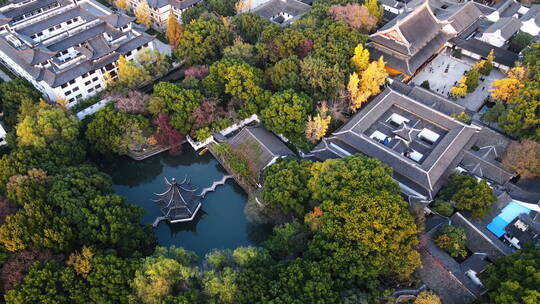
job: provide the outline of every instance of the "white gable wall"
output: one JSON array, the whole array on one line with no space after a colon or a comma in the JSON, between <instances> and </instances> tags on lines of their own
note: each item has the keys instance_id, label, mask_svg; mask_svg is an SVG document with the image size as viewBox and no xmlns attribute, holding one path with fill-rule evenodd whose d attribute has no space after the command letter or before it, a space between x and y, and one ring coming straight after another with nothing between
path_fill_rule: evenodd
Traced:
<instances>
[{"instance_id":1,"label":"white gable wall","mask_svg":"<svg viewBox=\"0 0 540 304\"><path fill-rule=\"evenodd\" d=\"M501 32L502 31L498 30L492 33L485 33L478 39L480 40L495 46L500 47L504 45L506 41L501 35Z\"/></svg>"},{"instance_id":2,"label":"white gable wall","mask_svg":"<svg viewBox=\"0 0 540 304\"><path fill-rule=\"evenodd\" d=\"M519 29L523 32L525 32L533 36L537 36L540 32L540 27L537 26L535 22L534 18L532 18L522 23L522 27Z\"/></svg>"}]
</instances>

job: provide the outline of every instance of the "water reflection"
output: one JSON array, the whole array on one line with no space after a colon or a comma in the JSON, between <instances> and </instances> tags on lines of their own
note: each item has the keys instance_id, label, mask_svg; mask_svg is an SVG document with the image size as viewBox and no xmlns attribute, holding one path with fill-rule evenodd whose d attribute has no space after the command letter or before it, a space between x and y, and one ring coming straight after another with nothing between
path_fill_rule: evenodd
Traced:
<instances>
[{"instance_id":1,"label":"water reflection","mask_svg":"<svg viewBox=\"0 0 540 304\"><path fill-rule=\"evenodd\" d=\"M234 181L228 180L225 185L217 187L216 191L208 194L202 201L202 207L193 222L172 224L163 221L154 229L159 243L164 246L175 245L191 250L202 256L214 249L233 249L240 246L256 245L268 236L269 227L251 224L243 213L247 197L244 191ZM158 207L151 199L155 199L154 193L162 192L165 188L164 179L174 177L181 181L186 175L191 179L191 188L198 188L199 192L221 178L226 173L216 160L208 153L201 156L191 149L186 148L183 155L173 156L163 153L141 161L134 161L128 158L120 158L112 162L101 162L102 169L113 177L114 187L118 194L127 198L129 202L145 208L143 223L150 224L161 214Z\"/></svg>"}]
</instances>

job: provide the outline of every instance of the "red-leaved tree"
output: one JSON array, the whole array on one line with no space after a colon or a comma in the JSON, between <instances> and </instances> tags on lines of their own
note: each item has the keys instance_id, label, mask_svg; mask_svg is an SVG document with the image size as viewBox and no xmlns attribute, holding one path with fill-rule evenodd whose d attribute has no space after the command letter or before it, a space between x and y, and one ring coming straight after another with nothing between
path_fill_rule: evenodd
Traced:
<instances>
[{"instance_id":1,"label":"red-leaved tree","mask_svg":"<svg viewBox=\"0 0 540 304\"><path fill-rule=\"evenodd\" d=\"M295 51L296 55L301 59L307 56L313 49L313 41L311 40L304 40L298 45Z\"/></svg>"},{"instance_id":2,"label":"red-leaved tree","mask_svg":"<svg viewBox=\"0 0 540 304\"><path fill-rule=\"evenodd\" d=\"M371 15L367 7L363 5L356 3L351 3L343 6L339 5L333 5L330 7L328 12L336 19L345 22L349 27L363 31L367 33L376 27L378 21L376 16Z\"/></svg>"},{"instance_id":3,"label":"red-leaved tree","mask_svg":"<svg viewBox=\"0 0 540 304\"><path fill-rule=\"evenodd\" d=\"M213 99L204 99L201 103L192 113L193 125L191 135L194 136L194 132L198 129L209 125L213 122L217 121L225 117L226 113L223 107L219 105L217 100Z\"/></svg>"},{"instance_id":4,"label":"red-leaved tree","mask_svg":"<svg viewBox=\"0 0 540 304\"><path fill-rule=\"evenodd\" d=\"M0 196L0 224L2 224L5 222L5 218L9 215L16 213L18 210L18 206L14 203L8 200L7 198Z\"/></svg>"},{"instance_id":5,"label":"red-leaved tree","mask_svg":"<svg viewBox=\"0 0 540 304\"><path fill-rule=\"evenodd\" d=\"M149 95L146 94L139 91L131 91L124 97L117 97L115 104L115 109L121 112L135 114L140 114L145 112L147 103L149 99Z\"/></svg>"},{"instance_id":6,"label":"red-leaved tree","mask_svg":"<svg viewBox=\"0 0 540 304\"><path fill-rule=\"evenodd\" d=\"M168 153L175 154L179 154L182 152L182 148L181 143L184 141L185 137L176 130L171 124L169 115L165 113L160 113L153 123L157 126L157 131L154 133L154 137L159 145L163 147L171 147Z\"/></svg>"},{"instance_id":7,"label":"red-leaved tree","mask_svg":"<svg viewBox=\"0 0 540 304\"><path fill-rule=\"evenodd\" d=\"M61 260L62 256L53 254L51 250L34 248L32 249L26 249L13 253L2 267L0 271L0 276L4 293L12 289L17 284L21 282L30 269L35 262L43 262L49 260Z\"/></svg>"},{"instance_id":8,"label":"red-leaved tree","mask_svg":"<svg viewBox=\"0 0 540 304\"><path fill-rule=\"evenodd\" d=\"M199 65L201 66L193 66L188 68L184 71L184 75L186 78L190 77L194 77L198 79L201 79L207 76L209 71L209 70L208 66L204 65Z\"/></svg>"}]
</instances>

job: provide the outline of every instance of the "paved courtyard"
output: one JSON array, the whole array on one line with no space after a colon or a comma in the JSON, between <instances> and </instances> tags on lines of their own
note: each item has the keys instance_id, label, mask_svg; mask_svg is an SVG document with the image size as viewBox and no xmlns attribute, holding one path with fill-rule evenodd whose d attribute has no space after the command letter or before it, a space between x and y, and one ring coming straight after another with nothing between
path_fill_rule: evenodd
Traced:
<instances>
[{"instance_id":1,"label":"paved courtyard","mask_svg":"<svg viewBox=\"0 0 540 304\"><path fill-rule=\"evenodd\" d=\"M429 83L431 90L448 98L450 90L464 74L468 70L470 70L475 61L465 56L460 59L455 58L445 52L441 52L422 70L412 79L413 84L421 85L426 79ZM481 79L478 88L472 93L468 94L463 98L459 98L454 101L472 111L478 111L484 103L490 92L491 84L494 80L504 78L505 75L499 70L494 68L488 76L481 75Z\"/></svg>"}]
</instances>

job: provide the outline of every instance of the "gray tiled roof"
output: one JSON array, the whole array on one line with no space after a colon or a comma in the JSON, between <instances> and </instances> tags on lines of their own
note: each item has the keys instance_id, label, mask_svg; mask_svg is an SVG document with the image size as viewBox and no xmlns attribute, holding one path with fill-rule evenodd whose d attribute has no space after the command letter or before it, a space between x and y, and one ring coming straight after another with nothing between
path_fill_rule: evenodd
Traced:
<instances>
[{"instance_id":1,"label":"gray tiled roof","mask_svg":"<svg viewBox=\"0 0 540 304\"><path fill-rule=\"evenodd\" d=\"M498 3L500 6L495 5L496 8L497 6L497 10L499 13L500 17L509 17L513 16L518 13L519 8L520 10L521 4L515 0L503 0Z\"/></svg>"},{"instance_id":2,"label":"gray tiled roof","mask_svg":"<svg viewBox=\"0 0 540 304\"><path fill-rule=\"evenodd\" d=\"M459 212L456 212L451 218L452 225L456 225L465 229L467 237L467 246L472 252L479 253L486 253L492 260L509 254L512 252L508 246L506 246L487 231L484 227L475 225L474 223Z\"/></svg>"},{"instance_id":3,"label":"gray tiled roof","mask_svg":"<svg viewBox=\"0 0 540 304\"><path fill-rule=\"evenodd\" d=\"M248 146L252 150L251 146L254 145L258 147L255 159L253 159L257 172L261 172L263 168L267 166L275 157L289 156L293 156L294 154L286 145L273 134L261 126L256 126L252 127L246 126L241 131L231 138L227 140L232 147L236 149L247 149Z\"/></svg>"},{"instance_id":4,"label":"gray tiled roof","mask_svg":"<svg viewBox=\"0 0 540 304\"><path fill-rule=\"evenodd\" d=\"M419 68L434 54L448 41L451 35L441 31L417 52L413 56L409 56L397 53L391 50L390 47L387 48L380 45L381 40L377 39L376 43L371 42L366 45L370 52L370 58L373 60L377 60L381 55L388 66L400 71L408 75L414 74L418 68Z\"/></svg>"},{"instance_id":5,"label":"gray tiled roof","mask_svg":"<svg viewBox=\"0 0 540 304\"><path fill-rule=\"evenodd\" d=\"M284 12L293 16L298 16L303 14L309 10L310 6L306 4L296 0L270 0L257 7L252 10L252 12L264 18L268 19L273 17L283 12Z\"/></svg>"},{"instance_id":6,"label":"gray tiled roof","mask_svg":"<svg viewBox=\"0 0 540 304\"><path fill-rule=\"evenodd\" d=\"M531 19L534 19L536 25L539 26L540 26L540 4L533 4L529 9L520 19L523 22L525 22Z\"/></svg>"},{"instance_id":7,"label":"gray tiled roof","mask_svg":"<svg viewBox=\"0 0 540 304\"><path fill-rule=\"evenodd\" d=\"M101 35L105 32L111 33L112 32L120 32L104 22L101 23L88 29L71 36L65 39L60 40L55 42L51 44L45 46L52 51L60 51L68 49L68 48L85 42L92 38L97 37L95 36Z\"/></svg>"},{"instance_id":8,"label":"gray tiled roof","mask_svg":"<svg viewBox=\"0 0 540 304\"><path fill-rule=\"evenodd\" d=\"M37 0L39 1L34 1L26 5L5 11L3 13L6 17L13 18L15 18L34 11L43 7L45 7L51 4L60 2L57 0Z\"/></svg>"},{"instance_id":9,"label":"gray tiled roof","mask_svg":"<svg viewBox=\"0 0 540 304\"><path fill-rule=\"evenodd\" d=\"M127 15L119 13L113 13L108 15L100 17L103 20L113 27L119 28L130 23L131 22L135 20L135 18L127 16Z\"/></svg>"},{"instance_id":10,"label":"gray tiled roof","mask_svg":"<svg viewBox=\"0 0 540 304\"><path fill-rule=\"evenodd\" d=\"M406 55L412 56L421 50L432 41L434 37L438 36L442 26L434 16L430 12L429 6L423 4L423 6L402 14L384 26L376 33L370 35L370 39L389 48ZM397 30L401 33L408 43L407 45L403 45L383 36L382 32L394 30L393 29Z\"/></svg>"},{"instance_id":11,"label":"gray tiled roof","mask_svg":"<svg viewBox=\"0 0 540 304\"><path fill-rule=\"evenodd\" d=\"M172 0L172 5L177 9L185 9L190 7L198 3L204 1L202 0L184 0L180 1L178 0L174 0L173 2Z\"/></svg>"},{"instance_id":12,"label":"gray tiled roof","mask_svg":"<svg viewBox=\"0 0 540 304\"><path fill-rule=\"evenodd\" d=\"M122 32L117 28L130 23L133 19L124 15L113 14L106 16L100 15L96 16L89 10L77 5L77 7L63 11L47 19L37 22L15 31L14 35L25 43L20 48L16 48L1 35L0 40L0 47L5 54L38 81L43 81L54 88L74 79L90 71L102 68L118 60L120 55L126 53L152 41L154 37L145 33L139 34L132 32ZM71 19L77 16L82 17L87 21L99 20L97 24L90 25L86 24L82 31L74 33L66 31L60 34L51 42L44 44L33 41L27 36ZM59 52L66 50L73 47L83 56L76 63L65 68L59 68L57 64L64 64L54 56ZM104 34L108 34L113 40L122 37L127 37L119 44L112 44ZM45 68L37 65L51 59L53 64ZM36 6L35 2L25 6L26 10ZM61 4L65 5L67 0L60 0ZM32 49L26 45L34 45ZM74 4L69 0L67 4ZM16 14L11 9L11 14Z\"/></svg>"},{"instance_id":13,"label":"gray tiled roof","mask_svg":"<svg viewBox=\"0 0 540 304\"><path fill-rule=\"evenodd\" d=\"M465 151L461 165L470 172L480 177L485 178L498 184L502 185L509 181L515 174L513 171L505 167L500 161L511 141L509 138L485 126L480 132L474 146L478 147L478 151L470 150Z\"/></svg>"},{"instance_id":14,"label":"gray tiled roof","mask_svg":"<svg viewBox=\"0 0 540 304\"><path fill-rule=\"evenodd\" d=\"M58 14L35 23L33 23L26 27L17 30L17 34L18 33L30 36L34 34L77 17L81 16L84 20L89 21L96 19L96 17L80 7L76 7L69 10Z\"/></svg>"},{"instance_id":15,"label":"gray tiled roof","mask_svg":"<svg viewBox=\"0 0 540 304\"><path fill-rule=\"evenodd\" d=\"M451 15L448 19L451 23L451 25L455 28L458 33L460 33L466 29L473 24L483 15L482 11L472 2L468 2L461 6L455 13Z\"/></svg>"},{"instance_id":16,"label":"gray tiled roof","mask_svg":"<svg viewBox=\"0 0 540 304\"><path fill-rule=\"evenodd\" d=\"M493 33L500 30L501 36L502 37L507 40L515 34L521 28L522 24L517 18L513 17L503 17L496 22L491 25L486 29L484 33Z\"/></svg>"},{"instance_id":17,"label":"gray tiled roof","mask_svg":"<svg viewBox=\"0 0 540 304\"><path fill-rule=\"evenodd\" d=\"M475 127L464 124L412 98L387 88L358 113L339 130L328 137L326 141L338 140L345 143L359 152L381 160L391 166L395 172L408 179L432 194L438 190L439 185L438 181L448 173L459 160L460 153L469 144L473 137L479 130ZM392 107L396 107L428 123L431 129L441 129L439 133L441 137L434 146L431 152L426 150L420 164L400 154L393 148L388 147L372 139L366 134ZM317 146L313 151L324 150L328 143L324 143ZM410 144L415 150L423 149L421 146L413 147L414 142Z\"/></svg>"},{"instance_id":18,"label":"gray tiled roof","mask_svg":"<svg viewBox=\"0 0 540 304\"><path fill-rule=\"evenodd\" d=\"M508 67L513 67L516 61L518 61L518 54L502 48L494 46L490 44L474 38L467 40L462 39L457 37L450 40L450 44L451 43L460 48L481 56L485 58L488 56L490 51L493 50L494 52L494 62L501 64Z\"/></svg>"},{"instance_id":19,"label":"gray tiled roof","mask_svg":"<svg viewBox=\"0 0 540 304\"><path fill-rule=\"evenodd\" d=\"M165 6L169 4L174 1L168 0L147 0L149 7L156 8L160 8Z\"/></svg>"}]
</instances>

